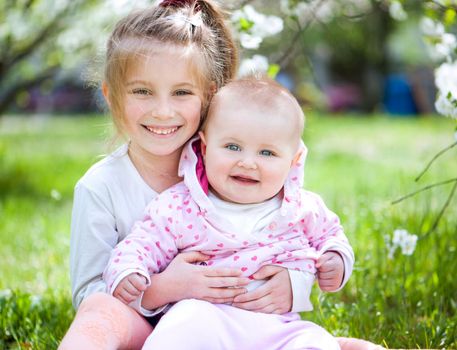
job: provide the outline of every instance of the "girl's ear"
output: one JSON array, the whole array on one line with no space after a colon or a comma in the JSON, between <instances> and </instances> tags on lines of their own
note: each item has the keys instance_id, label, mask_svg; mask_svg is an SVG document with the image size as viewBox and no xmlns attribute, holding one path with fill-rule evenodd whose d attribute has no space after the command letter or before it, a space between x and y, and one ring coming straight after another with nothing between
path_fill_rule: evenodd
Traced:
<instances>
[{"instance_id":1,"label":"girl's ear","mask_svg":"<svg viewBox=\"0 0 457 350\"><path fill-rule=\"evenodd\" d=\"M101 90L106 102L110 108L109 93L109 89L107 84L105 83L107 82L102 82Z\"/></svg>"},{"instance_id":2,"label":"girl's ear","mask_svg":"<svg viewBox=\"0 0 457 350\"><path fill-rule=\"evenodd\" d=\"M201 140L201 151L204 158L206 155L206 144L207 144L204 133L202 132L204 131L199 131L199 135Z\"/></svg>"}]
</instances>

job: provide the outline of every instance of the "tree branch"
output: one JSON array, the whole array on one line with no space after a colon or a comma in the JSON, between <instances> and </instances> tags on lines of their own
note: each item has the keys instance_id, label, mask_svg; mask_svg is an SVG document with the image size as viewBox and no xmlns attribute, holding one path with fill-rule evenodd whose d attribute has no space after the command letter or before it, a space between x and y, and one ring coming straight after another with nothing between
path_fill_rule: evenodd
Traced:
<instances>
[{"instance_id":1,"label":"tree branch","mask_svg":"<svg viewBox=\"0 0 457 350\"><path fill-rule=\"evenodd\" d=\"M443 154L457 145L457 141L453 143L440 151L431 159L424 169L415 179L416 182L420 180L420 179L426 172L430 167L435 160Z\"/></svg>"},{"instance_id":2,"label":"tree branch","mask_svg":"<svg viewBox=\"0 0 457 350\"><path fill-rule=\"evenodd\" d=\"M7 72L17 63L33 53L52 33L57 33L57 30L54 30L59 27L59 23L69 10L71 6L67 6L56 15L47 25L39 31L37 35L22 49L18 52L14 52L9 58L7 55L8 51L6 51L6 56L0 59L0 82L2 77L6 76L5 72Z\"/></svg>"},{"instance_id":3,"label":"tree branch","mask_svg":"<svg viewBox=\"0 0 457 350\"><path fill-rule=\"evenodd\" d=\"M289 59L295 51L297 46L298 41L302 35L316 19L315 12L326 0L320 0L318 4L314 7L313 12L313 19L307 22L305 26L303 27L300 25L299 20L297 20L298 30L293 37L289 44L287 48L283 50L284 53L277 59L273 60L281 67L287 66Z\"/></svg>"},{"instance_id":4,"label":"tree branch","mask_svg":"<svg viewBox=\"0 0 457 350\"><path fill-rule=\"evenodd\" d=\"M428 235L434 231L437 227L439 222L444 214L445 211L449 205L456 191L457 187L457 181L455 181L454 185L446 201L440 211L433 224L431 228L431 229L425 234Z\"/></svg>"},{"instance_id":5,"label":"tree branch","mask_svg":"<svg viewBox=\"0 0 457 350\"><path fill-rule=\"evenodd\" d=\"M451 5L453 4L445 5L444 5L438 1L434 0L431 0L430 2L438 7L442 10L445 11L449 9L453 9L457 11L457 5Z\"/></svg>"},{"instance_id":6,"label":"tree branch","mask_svg":"<svg viewBox=\"0 0 457 350\"><path fill-rule=\"evenodd\" d=\"M449 183L456 182L457 184L457 178L453 178L448 180L432 184L424 187L418 190L399 198L400 199L395 200L391 202L392 205L396 204L400 202L417 194L435 187L441 186Z\"/></svg>"}]
</instances>

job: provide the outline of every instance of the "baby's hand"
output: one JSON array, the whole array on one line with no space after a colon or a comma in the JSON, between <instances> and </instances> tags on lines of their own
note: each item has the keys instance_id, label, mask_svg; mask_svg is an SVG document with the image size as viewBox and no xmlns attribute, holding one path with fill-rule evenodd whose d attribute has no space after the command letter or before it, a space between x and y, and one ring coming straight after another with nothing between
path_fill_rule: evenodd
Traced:
<instances>
[{"instance_id":1,"label":"baby's hand","mask_svg":"<svg viewBox=\"0 0 457 350\"><path fill-rule=\"evenodd\" d=\"M330 292L335 291L340 287L343 280L344 274L344 263L342 257L337 253L333 251L327 251L319 257L316 264L318 280L319 286L322 291Z\"/></svg>"},{"instance_id":2,"label":"baby's hand","mask_svg":"<svg viewBox=\"0 0 457 350\"><path fill-rule=\"evenodd\" d=\"M118 284L113 293L113 296L117 298L126 304L128 304L133 301L139 297L141 293L145 291L147 287L147 281L145 277L137 273L133 273L120 280L122 281Z\"/></svg>"}]
</instances>

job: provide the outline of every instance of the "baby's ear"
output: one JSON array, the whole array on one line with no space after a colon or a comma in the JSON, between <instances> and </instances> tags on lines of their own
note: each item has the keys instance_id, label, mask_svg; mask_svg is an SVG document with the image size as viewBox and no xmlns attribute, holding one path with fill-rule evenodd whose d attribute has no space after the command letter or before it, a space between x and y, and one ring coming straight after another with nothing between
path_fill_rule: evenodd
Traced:
<instances>
[{"instance_id":1,"label":"baby's ear","mask_svg":"<svg viewBox=\"0 0 457 350\"><path fill-rule=\"evenodd\" d=\"M300 158L303 152L302 148L301 150L300 148L295 155L292 161L291 166L292 167L296 165Z\"/></svg>"},{"instance_id":2,"label":"baby's ear","mask_svg":"<svg viewBox=\"0 0 457 350\"><path fill-rule=\"evenodd\" d=\"M210 89L211 95L214 95L217 91L217 86L215 81L212 81L210 84Z\"/></svg>"},{"instance_id":3,"label":"baby's ear","mask_svg":"<svg viewBox=\"0 0 457 350\"><path fill-rule=\"evenodd\" d=\"M106 102L110 108L109 93L109 88L106 82L102 82L101 89L101 90Z\"/></svg>"},{"instance_id":4,"label":"baby's ear","mask_svg":"<svg viewBox=\"0 0 457 350\"><path fill-rule=\"evenodd\" d=\"M201 140L201 151L204 158L206 154L206 141L205 136L203 131L199 131L199 136Z\"/></svg>"}]
</instances>

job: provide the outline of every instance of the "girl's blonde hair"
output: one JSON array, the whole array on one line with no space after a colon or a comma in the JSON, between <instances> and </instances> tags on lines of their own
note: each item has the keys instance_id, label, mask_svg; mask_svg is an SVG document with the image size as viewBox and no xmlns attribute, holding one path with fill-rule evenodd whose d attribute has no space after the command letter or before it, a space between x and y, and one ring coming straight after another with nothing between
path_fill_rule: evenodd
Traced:
<instances>
[{"instance_id":1,"label":"girl's blonde hair","mask_svg":"<svg viewBox=\"0 0 457 350\"><path fill-rule=\"evenodd\" d=\"M169 44L183 48L185 55L195 55L188 62L196 69L198 82L202 86L204 92L202 110L205 114L211 95L211 91L218 89L235 76L238 63L238 53L229 28L225 22L226 15L212 0L166 0L155 6L133 12L118 22L108 40L105 60L104 81L108 88L108 98L115 126L119 134L123 134L124 118L124 97L126 92L124 86L128 69L138 59L139 55L152 52L157 43Z\"/></svg>"}]
</instances>

